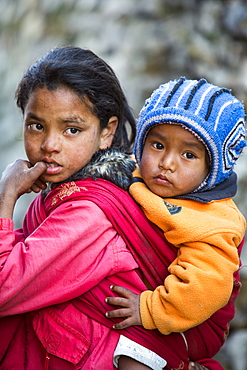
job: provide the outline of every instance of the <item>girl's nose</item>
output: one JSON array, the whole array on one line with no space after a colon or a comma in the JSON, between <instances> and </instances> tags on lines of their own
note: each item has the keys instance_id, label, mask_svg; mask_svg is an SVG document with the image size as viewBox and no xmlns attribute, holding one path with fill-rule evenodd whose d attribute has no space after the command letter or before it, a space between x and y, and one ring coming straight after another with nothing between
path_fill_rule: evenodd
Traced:
<instances>
[{"instance_id":1,"label":"girl's nose","mask_svg":"<svg viewBox=\"0 0 247 370\"><path fill-rule=\"evenodd\" d=\"M57 135L52 133L46 134L41 145L41 149L42 149L46 152L50 153L51 152L59 152L61 149L61 144L59 139Z\"/></svg>"}]
</instances>

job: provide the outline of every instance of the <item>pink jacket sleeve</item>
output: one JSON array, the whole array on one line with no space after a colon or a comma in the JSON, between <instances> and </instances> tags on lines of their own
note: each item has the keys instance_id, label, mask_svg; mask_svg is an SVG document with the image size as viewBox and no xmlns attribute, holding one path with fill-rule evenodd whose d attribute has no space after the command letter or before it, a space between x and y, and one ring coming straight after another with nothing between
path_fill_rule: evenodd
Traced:
<instances>
[{"instance_id":1,"label":"pink jacket sleeve","mask_svg":"<svg viewBox=\"0 0 247 370\"><path fill-rule=\"evenodd\" d=\"M107 219L101 209L91 202L85 201L68 202L57 207L39 226L35 231L24 240L18 234L18 240L23 240L15 243L15 234L12 221L8 219L0 219L0 317L31 311L51 305L67 301L76 297L98 284L101 279L118 271L127 271L137 267L136 263L131 255L127 250L123 241L112 227L111 223Z\"/></svg>"}]
</instances>

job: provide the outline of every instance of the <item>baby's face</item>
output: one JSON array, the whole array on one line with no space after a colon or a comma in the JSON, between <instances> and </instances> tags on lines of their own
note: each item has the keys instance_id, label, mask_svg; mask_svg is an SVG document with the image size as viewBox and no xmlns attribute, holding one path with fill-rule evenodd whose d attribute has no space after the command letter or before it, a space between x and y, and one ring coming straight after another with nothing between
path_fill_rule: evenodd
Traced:
<instances>
[{"instance_id":1,"label":"baby's face","mask_svg":"<svg viewBox=\"0 0 247 370\"><path fill-rule=\"evenodd\" d=\"M160 124L152 128L149 132L146 139L140 165L141 174L146 184L152 192L162 197L172 197L189 193L196 189L206 177L209 171L207 151L203 143L198 140L191 132L179 125L171 124Z\"/></svg>"},{"instance_id":2,"label":"baby's face","mask_svg":"<svg viewBox=\"0 0 247 370\"><path fill-rule=\"evenodd\" d=\"M32 165L40 161L44 161L47 167L46 171L41 177L43 181L55 183L63 181L86 165L93 155L102 146L102 133L100 129L99 120L74 92L65 88L59 88L53 91L43 88L39 88L33 92L30 96L24 112L24 141L26 153L29 160Z\"/></svg>"}]
</instances>

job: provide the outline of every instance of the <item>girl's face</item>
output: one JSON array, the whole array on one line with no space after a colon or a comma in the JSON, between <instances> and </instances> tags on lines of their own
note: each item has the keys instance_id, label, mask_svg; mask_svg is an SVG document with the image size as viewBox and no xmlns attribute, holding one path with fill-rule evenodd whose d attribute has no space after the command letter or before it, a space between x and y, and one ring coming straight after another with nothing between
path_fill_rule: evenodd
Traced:
<instances>
[{"instance_id":1,"label":"girl's face","mask_svg":"<svg viewBox=\"0 0 247 370\"><path fill-rule=\"evenodd\" d=\"M198 140L193 134L181 126L172 124L160 124L151 129L147 136L140 165L140 170L144 181L151 191L162 197L172 197L190 193L198 187L206 177L209 171L208 158L206 149L203 143Z\"/></svg>"},{"instance_id":2,"label":"girl's face","mask_svg":"<svg viewBox=\"0 0 247 370\"><path fill-rule=\"evenodd\" d=\"M112 141L118 122L116 117L111 117L107 127L102 130L100 128L99 120L72 90L62 87L53 91L43 88L36 89L30 96L24 112L24 143L27 156L32 166L37 162L42 161L46 163L47 167L46 171L40 178L45 182L57 183L65 180L86 165L90 160L93 154L99 149L104 149L111 146ZM91 103L87 101L89 107Z\"/></svg>"}]
</instances>

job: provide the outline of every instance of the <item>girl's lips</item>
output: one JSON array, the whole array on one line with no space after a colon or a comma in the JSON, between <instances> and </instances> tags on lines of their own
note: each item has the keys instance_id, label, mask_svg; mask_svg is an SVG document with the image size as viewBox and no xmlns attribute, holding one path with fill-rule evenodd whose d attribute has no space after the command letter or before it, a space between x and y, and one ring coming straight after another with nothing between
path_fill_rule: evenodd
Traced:
<instances>
[{"instance_id":1,"label":"girl's lips","mask_svg":"<svg viewBox=\"0 0 247 370\"><path fill-rule=\"evenodd\" d=\"M58 165L50 164L47 163L47 168L45 173L48 175L55 175L59 173L62 167Z\"/></svg>"}]
</instances>

